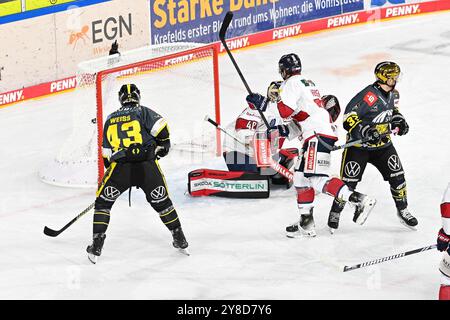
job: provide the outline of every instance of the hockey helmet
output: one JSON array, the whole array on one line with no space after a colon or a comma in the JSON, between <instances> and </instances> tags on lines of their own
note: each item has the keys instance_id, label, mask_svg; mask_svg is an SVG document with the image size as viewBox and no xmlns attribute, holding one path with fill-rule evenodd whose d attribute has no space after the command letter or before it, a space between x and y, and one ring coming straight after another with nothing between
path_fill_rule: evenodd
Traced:
<instances>
[{"instance_id":1,"label":"hockey helmet","mask_svg":"<svg viewBox=\"0 0 450 320\"><path fill-rule=\"evenodd\" d=\"M301 60L300 59L298 55L294 53L290 53L282 56L279 61L279 72L283 79L285 80L291 76L295 74L300 74L302 70Z\"/></svg>"},{"instance_id":2,"label":"hockey helmet","mask_svg":"<svg viewBox=\"0 0 450 320\"><path fill-rule=\"evenodd\" d=\"M339 116L341 111L340 105L338 100L336 96L332 95L326 95L322 97L322 99L324 108L328 111L332 120L332 122L335 122Z\"/></svg>"},{"instance_id":3,"label":"hockey helmet","mask_svg":"<svg viewBox=\"0 0 450 320\"><path fill-rule=\"evenodd\" d=\"M139 104L140 102L140 91L135 84L123 84L119 91L119 101L123 107L124 106L130 104Z\"/></svg>"},{"instance_id":4,"label":"hockey helmet","mask_svg":"<svg viewBox=\"0 0 450 320\"><path fill-rule=\"evenodd\" d=\"M400 76L401 72L399 65L394 62L389 61L385 61L380 63L375 67L375 71L374 71L376 78L379 83L388 85L392 87L394 87Z\"/></svg>"}]
</instances>

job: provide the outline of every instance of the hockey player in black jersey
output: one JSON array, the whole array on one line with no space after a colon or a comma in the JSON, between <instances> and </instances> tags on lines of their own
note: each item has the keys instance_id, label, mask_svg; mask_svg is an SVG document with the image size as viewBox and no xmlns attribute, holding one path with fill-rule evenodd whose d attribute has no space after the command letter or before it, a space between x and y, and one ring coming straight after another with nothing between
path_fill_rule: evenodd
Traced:
<instances>
[{"instance_id":1,"label":"hockey player in black jersey","mask_svg":"<svg viewBox=\"0 0 450 320\"><path fill-rule=\"evenodd\" d=\"M385 61L378 64L375 69L376 82L368 86L357 94L347 105L344 115L344 128L347 132L347 142L362 139L369 140L366 143L345 149L342 156L341 171L341 179L354 189L361 180L367 163L374 165L390 185L390 190L397 209L397 214L401 223L413 230L418 223L416 218L412 216L407 207L408 207L404 169L396 150L392 143L390 134L394 133L400 136L408 134L409 126L404 117L399 111L398 105L399 93L395 88L400 72L400 67L394 62ZM332 232L338 228L340 214L346 204L335 198L329 216L328 225Z\"/></svg>"},{"instance_id":2,"label":"hockey player in black jersey","mask_svg":"<svg viewBox=\"0 0 450 320\"><path fill-rule=\"evenodd\" d=\"M162 172L158 163L158 159L167 155L170 148L170 138L166 120L154 111L140 104L140 90L133 84L122 85L119 94L119 100L121 104L121 108L109 115L104 125L102 146L104 163L107 170L97 191L95 205L95 211L93 221L93 244L87 247L88 257L92 263L96 263L97 259L101 254L110 218L111 209L118 197L129 188L136 186L143 190L149 203L159 214L161 220L171 232L173 237L173 246L187 253L188 244L183 233L178 215L169 197L167 186Z\"/></svg>"}]
</instances>

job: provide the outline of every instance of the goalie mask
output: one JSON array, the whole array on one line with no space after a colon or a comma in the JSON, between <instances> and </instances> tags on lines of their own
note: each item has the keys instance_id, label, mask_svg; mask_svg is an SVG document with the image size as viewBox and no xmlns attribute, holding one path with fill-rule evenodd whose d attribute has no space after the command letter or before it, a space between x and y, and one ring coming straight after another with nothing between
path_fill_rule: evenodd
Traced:
<instances>
[{"instance_id":1,"label":"goalie mask","mask_svg":"<svg viewBox=\"0 0 450 320\"><path fill-rule=\"evenodd\" d=\"M139 105L140 103L140 91L135 84L123 84L119 91L119 101L123 107L124 106L130 104L135 104Z\"/></svg>"}]
</instances>

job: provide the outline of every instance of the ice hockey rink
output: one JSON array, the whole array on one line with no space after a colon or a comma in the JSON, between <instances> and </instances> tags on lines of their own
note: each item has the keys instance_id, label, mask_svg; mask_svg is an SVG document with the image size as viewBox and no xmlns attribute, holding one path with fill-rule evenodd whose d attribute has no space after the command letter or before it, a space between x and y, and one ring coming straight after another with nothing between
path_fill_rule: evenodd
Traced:
<instances>
[{"instance_id":1,"label":"ice hockey rink","mask_svg":"<svg viewBox=\"0 0 450 320\"><path fill-rule=\"evenodd\" d=\"M346 208L341 217L341 226L334 235L329 234L326 223L332 199L321 194L314 212L318 236L311 239L290 239L285 236L284 227L298 219L295 190L273 189L269 199L256 200L213 198L192 198L186 194L188 172L196 168L226 169L221 158L210 158L194 163L180 161L180 153L174 152L160 161L167 180L171 197L178 212L190 247L191 256L182 255L172 247L170 234L139 190L133 192L131 209L128 205L128 194L122 195L114 206L102 256L96 265L90 264L85 251L92 238L92 212L86 215L55 239L42 233L44 225L59 229L95 200L95 189L64 188L45 184L38 177L39 170L54 157L71 131L73 93L61 94L0 109L0 129L2 140L0 199L0 299L321 299L437 299L440 281L438 267L442 255L435 250L344 273L342 267L436 243L437 232L441 224L439 209L442 194L450 179L450 150L448 141L450 113L448 94L450 59L450 11L351 27L287 40L236 52L235 56L252 90L265 93L268 83L278 79L277 63L281 55L292 52L299 54L303 64L303 72L320 86L322 94L335 94L343 106L360 90L373 81L373 69L378 61L394 60L402 67L403 75L398 87L401 94L400 107L410 126L409 135L393 138L406 172L411 213L419 219L418 231L411 231L399 223L388 185L373 167L368 167L358 191L377 197L378 203L364 226L353 224L351 208ZM220 60L222 123L227 124L245 108L246 91L226 54ZM148 106L172 92L142 92L144 101ZM183 99L187 102L179 108L180 112L191 112L195 105L195 90ZM339 174L340 151L333 154L334 173Z\"/></svg>"}]
</instances>

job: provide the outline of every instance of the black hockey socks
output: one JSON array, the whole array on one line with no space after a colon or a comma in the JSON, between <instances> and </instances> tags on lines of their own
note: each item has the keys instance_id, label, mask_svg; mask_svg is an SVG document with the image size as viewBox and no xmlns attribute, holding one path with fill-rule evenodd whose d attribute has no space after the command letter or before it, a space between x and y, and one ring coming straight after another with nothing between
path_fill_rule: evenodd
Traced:
<instances>
[{"instance_id":1,"label":"black hockey socks","mask_svg":"<svg viewBox=\"0 0 450 320\"><path fill-rule=\"evenodd\" d=\"M93 221L94 219L93 226L93 233L96 234L105 233L108 227L110 219L110 211L105 209L101 211L95 211Z\"/></svg>"},{"instance_id":2,"label":"black hockey socks","mask_svg":"<svg viewBox=\"0 0 450 320\"><path fill-rule=\"evenodd\" d=\"M177 213L172 204L168 208L158 212L161 220L166 226L169 230L173 230L176 228L181 226Z\"/></svg>"},{"instance_id":3,"label":"black hockey socks","mask_svg":"<svg viewBox=\"0 0 450 320\"><path fill-rule=\"evenodd\" d=\"M406 208L407 208L408 204L407 201L407 197L406 182L402 181L404 182L398 183L391 183L391 187L390 188L393 199L398 210L402 210Z\"/></svg>"}]
</instances>

